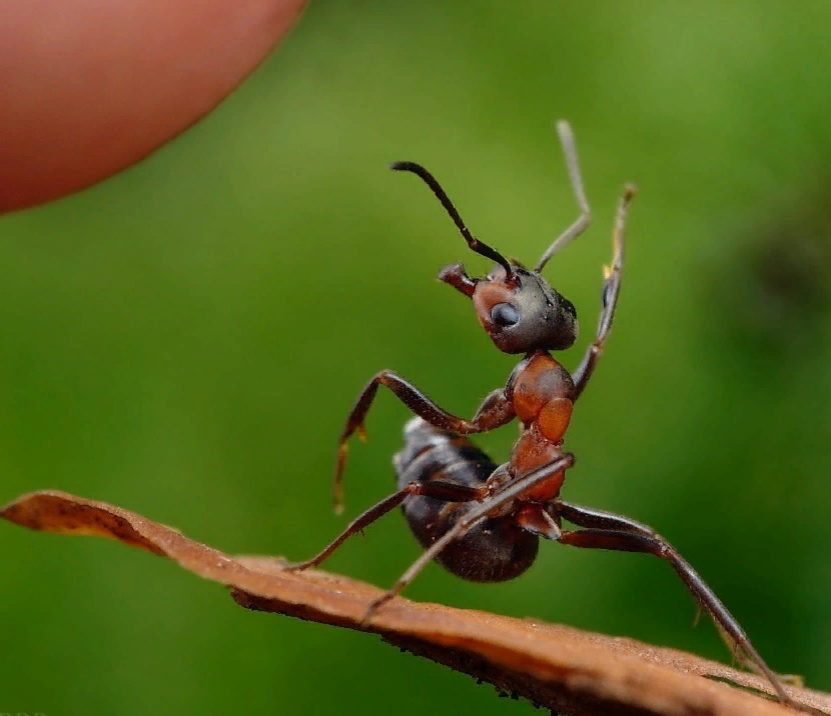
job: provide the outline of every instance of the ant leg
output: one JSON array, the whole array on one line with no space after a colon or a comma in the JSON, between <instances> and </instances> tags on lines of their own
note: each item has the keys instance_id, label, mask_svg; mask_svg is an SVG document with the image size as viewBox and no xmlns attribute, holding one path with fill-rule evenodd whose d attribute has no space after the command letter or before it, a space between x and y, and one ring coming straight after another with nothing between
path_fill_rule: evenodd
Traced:
<instances>
[{"instance_id":1,"label":"ant leg","mask_svg":"<svg viewBox=\"0 0 831 716\"><path fill-rule=\"evenodd\" d=\"M685 561L675 549L652 529L633 520L615 515L556 501L557 514L579 526L585 526L589 529L563 532L559 540L563 544L585 548L648 553L668 561L698 602L735 643L745 651L771 684L780 700L791 705L797 705L787 694L777 676L767 665L755 649L741 626L716 595L689 563Z\"/></svg>"},{"instance_id":2,"label":"ant leg","mask_svg":"<svg viewBox=\"0 0 831 716\"><path fill-rule=\"evenodd\" d=\"M502 389L497 389L487 396L471 420L466 420L455 416L442 409L416 387L392 371L384 370L372 378L359 395L349 415L346 426L339 440L334 481L334 501L336 513L342 512L343 494L341 479L347 455L349 438L357 431L360 437L365 440L364 420L380 385L386 386L414 413L432 425L443 430L462 435L488 431L501 426L513 419L515 415L512 403L507 398Z\"/></svg>"},{"instance_id":3,"label":"ant leg","mask_svg":"<svg viewBox=\"0 0 831 716\"><path fill-rule=\"evenodd\" d=\"M582 393L596 366L610 332L619 294L623 261L625 219L630 201L635 196L635 187L627 184L620 202L613 234L613 258L611 266L604 268L604 283L601 296L602 306L595 340L589 346L581 362L572 374L575 386L575 400Z\"/></svg>"},{"instance_id":4,"label":"ant leg","mask_svg":"<svg viewBox=\"0 0 831 716\"><path fill-rule=\"evenodd\" d=\"M535 272L541 272L550 258L576 237L583 233L590 223L591 219L590 208L584 190L576 149L574 135L569 123L561 119L557 124L557 129L565 156L568 171L572 186L581 214L578 219L565 230L551 245L544 253L535 268Z\"/></svg>"},{"instance_id":5,"label":"ant leg","mask_svg":"<svg viewBox=\"0 0 831 716\"><path fill-rule=\"evenodd\" d=\"M360 532L369 525L399 505L410 495L426 496L449 502L465 502L484 499L487 495L487 488L477 489L442 481L435 480L426 483L412 482L401 490L391 495L370 508L353 520L339 536L314 557L305 561L288 565L284 568L289 571L298 571L318 566L330 556L349 537Z\"/></svg>"},{"instance_id":6,"label":"ant leg","mask_svg":"<svg viewBox=\"0 0 831 716\"><path fill-rule=\"evenodd\" d=\"M580 527L629 532L651 537L659 537L658 533L650 527L627 517L594 508L590 508L556 499L554 503L557 515Z\"/></svg>"},{"instance_id":7,"label":"ant leg","mask_svg":"<svg viewBox=\"0 0 831 716\"><path fill-rule=\"evenodd\" d=\"M560 457L533 470L522 477L507 484L492 496L484 500L479 504L471 506L468 512L457 521L454 526L433 543L407 570L390 590L370 603L361 621L365 624L375 611L403 590L419 573L433 559L451 542L462 537L472 528L489 517L490 513L508 503L523 493L561 471L570 468L574 463L574 456L568 452Z\"/></svg>"}]
</instances>

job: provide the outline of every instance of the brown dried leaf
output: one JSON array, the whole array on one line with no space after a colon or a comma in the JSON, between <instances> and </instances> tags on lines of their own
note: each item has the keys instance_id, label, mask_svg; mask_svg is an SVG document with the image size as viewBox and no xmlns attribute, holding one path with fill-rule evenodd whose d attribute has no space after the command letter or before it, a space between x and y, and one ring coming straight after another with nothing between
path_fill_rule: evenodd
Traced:
<instances>
[{"instance_id":1,"label":"brown dried leaf","mask_svg":"<svg viewBox=\"0 0 831 716\"><path fill-rule=\"evenodd\" d=\"M121 508L55 491L43 491L25 495L0 510L0 517L31 529L61 533L104 536L168 557L195 574L230 587L233 598L245 608L279 613L315 621L379 634L390 643L493 684L499 690L521 695L539 705L569 715L630 715L637 714L739 716L777 716L794 712L748 691L769 695L769 686L760 678L689 654L559 626L396 598L381 609L366 626L358 623L370 601L382 591L364 583L318 571L298 573L285 572L279 559L264 557L232 557L185 537L178 531ZM831 695L803 689L791 689L792 696L808 706L831 712ZM744 687L740 690L719 681Z\"/></svg>"}]
</instances>

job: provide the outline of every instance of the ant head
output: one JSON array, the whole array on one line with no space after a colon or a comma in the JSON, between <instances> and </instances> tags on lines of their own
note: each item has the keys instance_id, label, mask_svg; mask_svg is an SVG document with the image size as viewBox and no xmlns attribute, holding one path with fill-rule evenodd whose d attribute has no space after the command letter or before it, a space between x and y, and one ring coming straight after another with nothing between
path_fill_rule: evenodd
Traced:
<instances>
[{"instance_id":1,"label":"ant head","mask_svg":"<svg viewBox=\"0 0 831 716\"><path fill-rule=\"evenodd\" d=\"M472 299L480 323L499 350L511 354L527 353L536 350L561 350L572 346L579 334L575 306L552 288L537 271L529 271L513 262L509 274L503 266L496 266L484 279L471 279L466 273L462 264L451 265L441 271L439 279L449 284Z\"/></svg>"},{"instance_id":2,"label":"ant head","mask_svg":"<svg viewBox=\"0 0 831 716\"><path fill-rule=\"evenodd\" d=\"M441 271L439 278L472 299L480 322L499 350L511 354L525 353L537 350L561 350L569 347L576 341L578 329L575 309L572 303L553 290L541 275L540 270L551 254L548 250L535 271L529 271L514 261L509 261L492 248L472 236L442 188L429 172L419 165L411 162L398 162L391 165L391 169L414 172L432 189L473 251L494 261L498 264L484 279L474 279L467 275L462 264L451 265Z\"/></svg>"}]
</instances>

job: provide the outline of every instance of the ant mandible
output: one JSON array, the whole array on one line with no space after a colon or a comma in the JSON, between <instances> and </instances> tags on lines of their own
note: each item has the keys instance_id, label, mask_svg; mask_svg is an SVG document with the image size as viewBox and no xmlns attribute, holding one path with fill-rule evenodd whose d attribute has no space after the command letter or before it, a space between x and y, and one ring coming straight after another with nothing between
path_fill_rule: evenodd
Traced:
<instances>
[{"instance_id":1,"label":"ant mandible","mask_svg":"<svg viewBox=\"0 0 831 716\"><path fill-rule=\"evenodd\" d=\"M612 325L620 288L625 218L636 189L627 184L620 201L613 233L613 260L605 270L600 317L596 335L577 368L571 374L551 356L550 351L570 348L578 336L575 306L550 286L540 273L550 258L587 228L591 214L583 187L572 129L562 120L557 126L580 215L548 248L532 271L505 257L472 235L442 188L427 170L414 162L394 162L391 169L415 173L431 188L472 250L498 264L484 279L470 278L460 262L444 268L438 277L472 300L479 321L499 351L525 355L502 388L489 393L471 420L459 418L442 409L408 381L388 369L380 372L362 390L351 412L339 443L334 485L336 510L342 511L342 478L349 438L356 432L365 440L364 420L380 384L386 386L416 415L405 427L405 447L395 457L398 491L362 513L330 544L314 558L286 567L294 571L320 565L347 539L399 505L424 551L389 591L371 603L363 618L366 623L377 609L402 591L433 558L454 574L475 582L501 582L519 576L535 561L540 537L576 547L648 553L667 560L699 603L769 680L781 701L798 707L756 650L739 624L697 572L653 529L628 518L566 502L559 497L566 470L574 465L574 455L563 451L563 439L570 421L574 402L583 393L601 355ZM507 463L497 466L464 436L493 430L518 417L522 432ZM583 529L562 530L562 519Z\"/></svg>"}]
</instances>

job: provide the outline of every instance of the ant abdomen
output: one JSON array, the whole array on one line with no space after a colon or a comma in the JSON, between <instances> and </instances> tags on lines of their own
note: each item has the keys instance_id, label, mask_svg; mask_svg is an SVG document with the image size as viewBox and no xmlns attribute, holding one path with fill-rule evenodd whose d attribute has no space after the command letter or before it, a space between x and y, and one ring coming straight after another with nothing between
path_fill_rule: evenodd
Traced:
<instances>
[{"instance_id":1,"label":"ant abdomen","mask_svg":"<svg viewBox=\"0 0 831 716\"><path fill-rule=\"evenodd\" d=\"M469 487L481 487L497 467L486 454L466 438L438 429L420 418L413 418L404 429L405 446L394 458L398 489L402 489L412 482L424 483L434 480ZM450 543L436 556L436 561L452 573L469 581L482 582L498 582L513 579L528 569L536 558L539 537L519 527L512 514L485 520L471 529L461 538ZM402 503L402 510L412 531L423 547L427 548L449 530L477 502L449 502L430 497L411 495Z\"/></svg>"}]
</instances>

